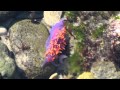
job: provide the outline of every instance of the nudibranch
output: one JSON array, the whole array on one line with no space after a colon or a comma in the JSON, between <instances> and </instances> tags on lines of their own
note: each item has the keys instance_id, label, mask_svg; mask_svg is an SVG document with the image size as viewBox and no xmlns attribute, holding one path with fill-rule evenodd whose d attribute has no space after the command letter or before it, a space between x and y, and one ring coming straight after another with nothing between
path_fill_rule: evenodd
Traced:
<instances>
[{"instance_id":1,"label":"nudibranch","mask_svg":"<svg viewBox=\"0 0 120 90\"><path fill-rule=\"evenodd\" d=\"M47 63L52 62L57 59L58 59L58 56L63 52L61 51L65 50L66 42L66 37L65 39L66 34L66 30L65 23L66 20L65 19L61 19L59 22L52 26L52 27L49 32L50 32L50 34L46 42L46 46L45 44L46 49L45 56L45 60L42 66L43 66Z\"/></svg>"}]
</instances>

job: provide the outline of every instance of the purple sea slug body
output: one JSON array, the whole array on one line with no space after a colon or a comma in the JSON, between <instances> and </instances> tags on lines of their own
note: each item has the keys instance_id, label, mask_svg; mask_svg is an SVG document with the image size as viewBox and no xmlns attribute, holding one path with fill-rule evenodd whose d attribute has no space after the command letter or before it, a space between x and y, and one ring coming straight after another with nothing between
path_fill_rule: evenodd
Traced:
<instances>
[{"instance_id":1,"label":"purple sea slug body","mask_svg":"<svg viewBox=\"0 0 120 90\"><path fill-rule=\"evenodd\" d=\"M66 59L66 56L64 55L62 55L62 51L65 50L66 42L66 37L65 39L66 33L65 21L66 20L62 19L60 21L53 26L52 27L50 31L50 34L47 40L46 41L46 46L45 44L46 49L45 56L45 60L43 64L42 65L43 68L47 63L51 62L54 66L56 66L58 65L54 63L54 60L60 59L61 56L62 58L65 57ZM62 63L62 61L59 62Z\"/></svg>"}]
</instances>

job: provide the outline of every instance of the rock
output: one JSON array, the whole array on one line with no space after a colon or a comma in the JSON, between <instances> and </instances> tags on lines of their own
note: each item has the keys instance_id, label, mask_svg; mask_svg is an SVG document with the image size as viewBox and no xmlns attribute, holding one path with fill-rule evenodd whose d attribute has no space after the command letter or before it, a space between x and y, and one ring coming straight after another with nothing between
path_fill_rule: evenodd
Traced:
<instances>
[{"instance_id":1,"label":"rock","mask_svg":"<svg viewBox=\"0 0 120 90\"><path fill-rule=\"evenodd\" d=\"M10 51L12 51L9 38L6 36L1 36L1 42L5 44L9 50Z\"/></svg>"},{"instance_id":2,"label":"rock","mask_svg":"<svg viewBox=\"0 0 120 90\"><path fill-rule=\"evenodd\" d=\"M8 39L9 34L6 28L4 27L0 27L0 34L1 42L5 44L9 50L9 51L13 51L11 49L9 38Z\"/></svg>"},{"instance_id":3,"label":"rock","mask_svg":"<svg viewBox=\"0 0 120 90\"><path fill-rule=\"evenodd\" d=\"M38 78L42 79L49 78L51 74L53 74L56 69L53 65L49 65L44 69L41 68L41 64L43 63L45 50L45 43L47 39L49 34L48 35L48 31L46 27L42 23L38 24L31 23L31 21L27 19L23 20L17 22L11 26L10 31L10 39L12 51L13 51L15 55L15 59L18 67L25 72L27 77L30 78L35 78L39 79Z\"/></svg>"},{"instance_id":4,"label":"rock","mask_svg":"<svg viewBox=\"0 0 120 90\"><path fill-rule=\"evenodd\" d=\"M58 20L60 20L62 15L62 11L44 11L44 19L45 23L51 26L58 22L60 21Z\"/></svg>"},{"instance_id":5,"label":"rock","mask_svg":"<svg viewBox=\"0 0 120 90\"><path fill-rule=\"evenodd\" d=\"M3 79L8 79L13 78L14 72L15 72L15 68L16 68L14 60L9 56L10 53L7 48L4 44L0 42L0 74Z\"/></svg>"},{"instance_id":6,"label":"rock","mask_svg":"<svg viewBox=\"0 0 120 90\"><path fill-rule=\"evenodd\" d=\"M91 72L95 75L93 76L97 79L120 79L120 71L116 71L115 64L114 66L113 62L107 61L98 61L94 63L93 64L91 68Z\"/></svg>"},{"instance_id":7,"label":"rock","mask_svg":"<svg viewBox=\"0 0 120 90\"><path fill-rule=\"evenodd\" d=\"M8 34L7 33L7 29L3 27L0 27L0 36Z\"/></svg>"},{"instance_id":8,"label":"rock","mask_svg":"<svg viewBox=\"0 0 120 90\"><path fill-rule=\"evenodd\" d=\"M0 11L0 22L2 22L8 20L10 18L12 18L16 15L18 15L16 14L20 12L18 11Z\"/></svg>"},{"instance_id":9,"label":"rock","mask_svg":"<svg viewBox=\"0 0 120 90\"><path fill-rule=\"evenodd\" d=\"M93 73L89 72L83 72L82 74L77 77L77 79L94 79L94 77Z\"/></svg>"}]
</instances>

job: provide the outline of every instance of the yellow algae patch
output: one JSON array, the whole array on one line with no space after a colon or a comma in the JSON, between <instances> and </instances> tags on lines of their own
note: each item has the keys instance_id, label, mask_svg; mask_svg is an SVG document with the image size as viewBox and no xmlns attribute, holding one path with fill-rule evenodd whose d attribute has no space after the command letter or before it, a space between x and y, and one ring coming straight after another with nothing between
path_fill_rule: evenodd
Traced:
<instances>
[{"instance_id":1,"label":"yellow algae patch","mask_svg":"<svg viewBox=\"0 0 120 90\"><path fill-rule=\"evenodd\" d=\"M85 72L83 73L76 78L78 79L94 79L94 77L93 73L89 72Z\"/></svg>"}]
</instances>

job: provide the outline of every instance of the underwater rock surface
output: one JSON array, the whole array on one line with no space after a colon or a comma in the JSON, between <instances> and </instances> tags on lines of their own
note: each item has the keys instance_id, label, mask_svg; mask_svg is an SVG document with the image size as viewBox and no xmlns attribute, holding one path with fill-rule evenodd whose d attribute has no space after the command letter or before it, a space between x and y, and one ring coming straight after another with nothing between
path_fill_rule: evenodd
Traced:
<instances>
[{"instance_id":1,"label":"underwater rock surface","mask_svg":"<svg viewBox=\"0 0 120 90\"><path fill-rule=\"evenodd\" d=\"M0 42L0 76L1 74L0 78L4 79L8 79L13 78L13 77L15 70L16 67L14 59L13 60L10 56L10 53L6 45Z\"/></svg>"},{"instance_id":2,"label":"underwater rock surface","mask_svg":"<svg viewBox=\"0 0 120 90\"><path fill-rule=\"evenodd\" d=\"M94 63L93 64L91 68L91 72L95 75L93 76L97 79L120 79L120 71L117 71L114 64L112 63L114 62L106 61L98 61Z\"/></svg>"},{"instance_id":3,"label":"underwater rock surface","mask_svg":"<svg viewBox=\"0 0 120 90\"><path fill-rule=\"evenodd\" d=\"M19 68L23 70L26 74L27 77L30 78L36 78L34 77L41 78L49 78L50 75L54 72L55 68L56 67L51 66L51 65L47 67L42 71L41 66L42 62L43 64L45 49L45 43L49 34L47 29L44 24L40 23L41 24L35 24L30 21L31 20L26 19L15 23L12 27L11 25L10 32L10 38L11 46L12 50L15 55L15 60ZM50 70L47 70L48 69Z\"/></svg>"},{"instance_id":4,"label":"underwater rock surface","mask_svg":"<svg viewBox=\"0 0 120 90\"><path fill-rule=\"evenodd\" d=\"M44 19L45 23L51 26L52 26L58 22L60 21L58 20L60 20L62 15L62 11L44 11Z\"/></svg>"}]
</instances>

